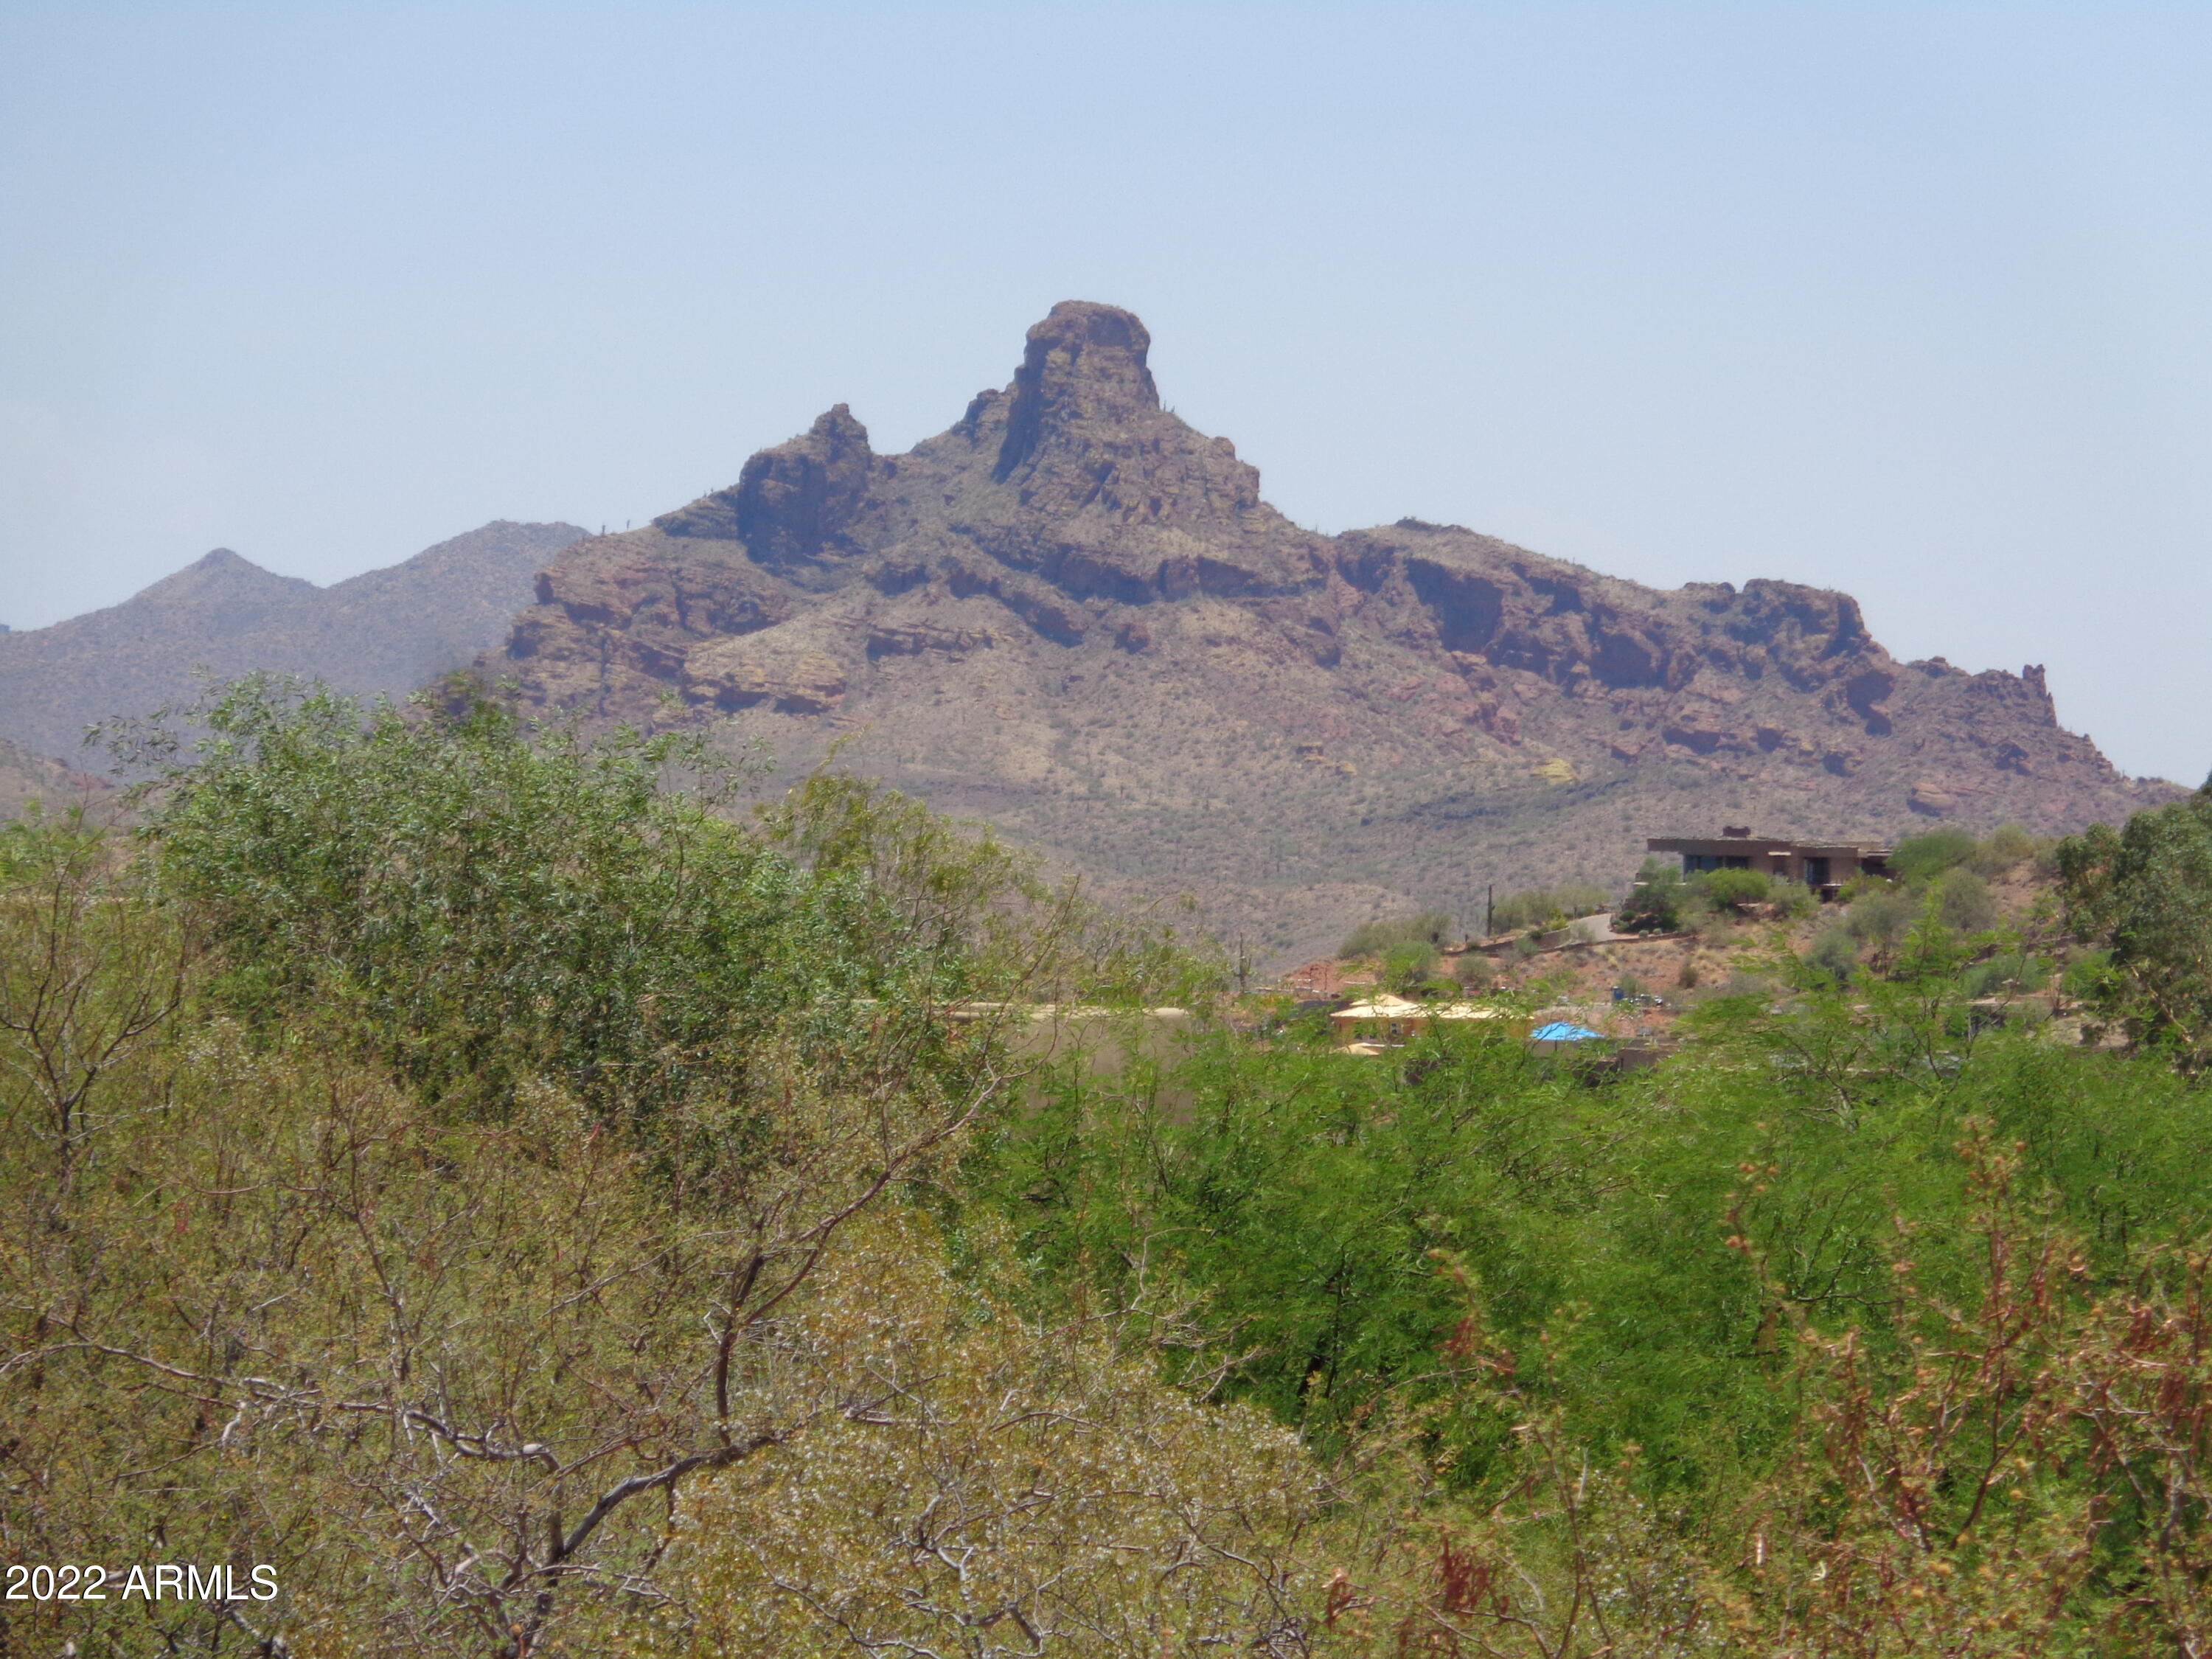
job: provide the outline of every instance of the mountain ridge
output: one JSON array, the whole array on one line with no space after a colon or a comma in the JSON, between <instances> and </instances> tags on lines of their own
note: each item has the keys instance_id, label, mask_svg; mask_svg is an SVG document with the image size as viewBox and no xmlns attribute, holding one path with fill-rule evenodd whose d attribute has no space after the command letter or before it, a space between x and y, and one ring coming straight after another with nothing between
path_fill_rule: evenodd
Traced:
<instances>
[{"instance_id":1,"label":"mountain ridge","mask_svg":"<svg viewBox=\"0 0 2212 1659\"><path fill-rule=\"evenodd\" d=\"M878 455L846 404L745 462L737 481L623 534L584 538L552 562L486 674L516 681L525 702L649 726L690 722L769 741L790 767L810 766L842 738L843 762L954 811L982 818L1124 898L1194 890L1216 925L1253 932L1277 955L1319 949L1366 915L1431 904L1478 915L1485 890L1582 876L1618 883L1636 866L1644 837L1752 821L1768 832L1886 838L1942 818L1982 829L2009 818L2051 834L2172 797L2174 785L2124 778L2088 741L2060 727L2040 668L1970 674L1939 659L1900 663L1881 647L1849 595L1778 580L1653 589L1464 529L1413 520L1330 536L1298 527L1270 506L1230 439L1200 434L1160 404L1142 322L1115 307L1066 301L1030 331L1012 383L977 395L951 427L900 455Z\"/></svg>"},{"instance_id":2,"label":"mountain ridge","mask_svg":"<svg viewBox=\"0 0 2212 1659\"><path fill-rule=\"evenodd\" d=\"M225 679L257 669L319 677L349 693L403 696L444 672L463 667L504 635L517 609L529 601L537 569L585 532L575 526L497 520L390 565L325 586L268 571L227 548L216 548L118 604L41 629L0 635L0 736L38 754L76 754L87 727L110 716L137 716L197 694L198 670Z\"/></svg>"}]
</instances>

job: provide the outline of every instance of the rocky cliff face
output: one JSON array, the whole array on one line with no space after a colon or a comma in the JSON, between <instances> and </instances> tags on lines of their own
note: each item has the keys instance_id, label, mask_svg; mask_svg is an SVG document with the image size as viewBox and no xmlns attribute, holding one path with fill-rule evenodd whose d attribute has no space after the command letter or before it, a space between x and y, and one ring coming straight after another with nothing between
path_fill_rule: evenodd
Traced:
<instances>
[{"instance_id":1,"label":"rocky cliff face","mask_svg":"<svg viewBox=\"0 0 2212 1659\"><path fill-rule=\"evenodd\" d=\"M1644 836L1753 822L1765 833L1893 836L1944 817L1981 829L2012 818L2047 832L2120 816L2171 791L2121 778L2087 741L2060 728L2039 670L1981 674L1890 658L1848 596L1773 580L1652 591L1462 529L1413 522L1328 538L1295 526L1261 500L1257 471L1160 406L1139 319L1109 306L1065 302L1031 331L1011 386L977 395L952 428L900 456L880 456L843 404L802 435L747 461L737 483L628 534L580 541L552 564L490 671L520 678L529 699L613 719L721 722L805 765L836 736L854 734L846 759L951 810L982 817L1128 894L1188 889L1271 951L1322 946L1373 910L1436 902L1474 915L1484 885L1632 872Z\"/></svg>"}]
</instances>

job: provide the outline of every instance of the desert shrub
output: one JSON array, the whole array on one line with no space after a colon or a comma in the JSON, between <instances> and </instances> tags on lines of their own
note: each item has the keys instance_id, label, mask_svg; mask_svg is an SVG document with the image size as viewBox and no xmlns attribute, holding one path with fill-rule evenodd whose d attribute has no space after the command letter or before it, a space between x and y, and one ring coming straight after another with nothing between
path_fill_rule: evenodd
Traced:
<instances>
[{"instance_id":1,"label":"desert shrub","mask_svg":"<svg viewBox=\"0 0 2212 1659\"><path fill-rule=\"evenodd\" d=\"M1778 916L1793 919L1808 915L1820 902L1814 890L1804 884L1778 875L1770 876L1768 901Z\"/></svg>"},{"instance_id":2,"label":"desert shrub","mask_svg":"<svg viewBox=\"0 0 2212 1659\"><path fill-rule=\"evenodd\" d=\"M2102 824L2062 842L2057 852L2065 919L2075 933L2107 951L2108 971L2097 982L2097 1005L2105 1013L2127 1021L2138 1039L2172 1048L2192 1070L2212 1058L2212 781L2180 802L2133 815L2119 832Z\"/></svg>"},{"instance_id":3,"label":"desert shrub","mask_svg":"<svg viewBox=\"0 0 2212 1659\"><path fill-rule=\"evenodd\" d=\"M495 1109L523 1076L551 1075L599 1104L655 1109L714 1073L726 1073L790 1024L817 1053L841 1052L839 1032L876 1022L875 1007L922 1008L966 994L976 981L953 904L899 909L866 872L825 856L808 864L713 813L701 798L660 787L666 768L696 757L675 741L619 733L591 744L564 730L532 730L489 702L418 718L314 690L294 697L246 685L223 696L207 714L213 738L199 763L181 774L149 834L166 891L206 916L225 947L224 1000L260 1024L302 1004L337 1006L367 1048L429 1096Z\"/></svg>"},{"instance_id":4,"label":"desert shrub","mask_svg":"<svg viewBox=\"0 0 2212 1659\"><path fill-rule=\"evenodd\" d=\"M1452 918L1442 910L1427 910L1411 915L1372 921L1361 925L1344 939L1338 954L1341 960L1380 956L1399 947L1416 945L1427 946L1431 953L1449 939Z\"/></svg>"},{"instance_id":5,"label":"desert shrub","mask_svg":"<svg viewBox=\"0 0 2212 1659\"><path fill-rule=\"evenodd\" d=\"M1404 994L1410 994L1435 976L1438 958L1434 945L1425 940L1413 940L1393 945L1382 953L1377 970L1380 982L1386 988Z\"/></svg>"},{"instance_id":6,"label":"desert shrub","mask_svg":"<svg viewBox=\"0 0 2212 1659\"><path fill-rule=\"evenodd\" d=\"M1030 1000L1141 983L1158 938L1057 902L977 838L854 780L809 779L754 829L720 820L659 774L673 747L532 732L482 708L413 720L319 696L229 707L206 767L175 775L136 857L76 819L21 823L0 836L0 1397L9 1475L0 1526L9 1558L97 1561L120 1540L154 1538L181 1559L271 1564L283 1591L276 1603L0 1608L0 1651L388 1653L656 1651L620 1614L672 1605L661 1573L690 1486L873 1412L888 1374L926 1362L933 1405L991 1395L1016 1371L1030 1405L1088 1414L1099 1399L1050 1362L1075 1352L1051 1332L995 1323L1003 1347L937 1348L889 1263L945 1266L928 1227L897 1228L902 1202L945 1188L964 1137L1012 1097L1004 1046L944 1018L943 997L966 989ZM1129 1390L1130 1415L1076 1440L1108 1468L1170 1465L1218 1420L1194 1399ZM1085 1319L1084 1374L1119 1389L1146 1367ZM1288 1437L1238 1413L1246 1456L1293 1455ZM1169 1441L1143 1438L1161 1408L1182 1413Z\"/></svg>"},{"instance_id":7,"label":"desert shrub","mask_svg":"<svg viewBox=\"0 0 2212 1659\"><path fill-rule=\"evenodd\" d=\"M2146 1659L2201 1647L2212 1548L2200 1519L2212 1506L2197 1443L2203 1413L2208 1258L2195 1252L2117 1285L2084 1273L2088 1238L2051 1221L2026 1167L1994 1149L1986 1125L1969 1122L1961 1145L1967 1248L1956 1272L1930 1273L1924 1232L1905 1223L1873 1245L1869 1263L1889 1273L1887 1334L1826 1318L1791 1298L1792 1270L1755 1238L1730 1236L1763 1285L1751 1316L1777 1334L1765 1347L1769 1389L1802 1401L1802 1428L1771 1466L1747 1474L1726 1512L1703 1525L1667 1526L1648 1493L1649 1459L1633 1454L1610 1470L1524 1360L1504 1345L1479 1278L1466 1273L1467 1307L1456 1328L1497 1415L1518 1425L1509 1498L1448 1528L1421 1572L1410 1560L1383 1597L1403 1614L1396 1650L1514 1655L1896 1655L1898 1659L2012 1659L2055 1653Z\"/></svg>"},{"instance_id":8,"label":"desert shrub","mask_svg":"<svg viewBox=\"0 0 2212 1659\"><path fill-rule=\"evenodd\" d=\"M1885 950L1893 948L1902 939L1918 916L1920 907L1911 896L1902 890L1885 884L1869 890L1851 902L1844 916L1844 925L1854 939Z\"/></svg>"},{"instance_id":9,"label":"desert shrub","mask_svg":"<svg viewBox=\"0 0 2212 1659\"><path fill-rule=\"evenodd\" d=\"M11 963L74 995L72 1048L126 1013L142 1041L126 1052L102 1038L107 1063L76 1100L79 1134L46 1133L26 1067L55 1036L37 1020L0 1019L0 1280L7 1288L0 1392L13 1482L0 1518L11 1554L94 1560L118 1539L158 1537L185 1559L271 1564L283 1595L266 1607L155 1606L113 1597L68 1629L39 1629L36 1650L64 1652L64 1634L93 1651L442 1652L476 1650L495 1632L514 1650L556 1649L571 1619L617 1583L647 1588L667 1533L665 1505L691 1476L732 1468L839 1407L844 1364L789 1324L851 1218L927 1171L995 1095L988 1076L962 1094L927 1067L877 1068L865 1090L825 1088L845 1067L785 1044L753 1060L744 1088L692 1089L614 1124L551 1077L516 1074L499 1114L437 1111L395 1066L352 1030L345 1005L261 1009L251 1030L229 1014L219 949L176 964L147 948L211 915L117 883L96 863L70 877L102 920L89 932L72 907L5 905ZM27 1651L35 1626L0 1610L0 1647ZM182 990L150 1006L141 994L149 968ZM143 933L130 952L106 948L126 920Z\"/></svg>"},{"instance_id":10,"label":"desert shrub","mask_svg":"<svg viewBox=\"0 0 2212 1659\"><path fill-rule=\"evenodd\" d=\"M677 1519L666 1578L678 1596L672 1613L641 1607L602 1652L811 1656L1056 1651L1152 1653L1161 1628L1174 1628L1194 1651L1291 1651L1324 1580L1313 1531L1326 1495L1322 1472L1291 1431L1249 1404L1214 1407L1164 1382L1139 1349L1116 1340L1115 1319L1082 1318L1055 1327L954 1275L925 1231L908 1222L850 1249L794 1321L799 1350L836 1355L845 1375L878 1379L868 1407L831 1413L816 1430L767 1449L749 1466L698 1482ZM987 1617L1048 1645L977 1644L975 1626Z\"/></svg>"},{"instance_id":11,"label":"desert shrub","mask_svg":"<svg viewBox=\"0 0 2212 1659\"><path fill-rule=\"evenodd\" d=\"M1792 917L1807 914L1817 901L1809 888L1778 875L1752 869L1725 869L1694 875L1686 883L1690 893L1716 911L1740 910L1757 904L1770 907L1778 916Z\"/></svg>"},{"instance_id":12,"label":"desert shrub","mask_svg":"<svg viewBox=\"0 0 2212 1659\"><path fill-rule=\"evenodd\" d=\"M2037 857L2039 848L2037 841L2024 827L2017 823L2006 823L2000 826L1981 842L1972 864L1978 873L1986 876L2002 874Z\"/></svg>"},{"instance_id":13,"label":"desert shrub","mask_svg":"<svg viewBox=\"0 0 2212 1659\"><path fill-rule=\"evenodd\" d=\"M2063 996L2100 1006L2112 995L2116 972L2112 966L2109 951L2100 948L2076 951L2066 963L2059 975L2058 987Z\"/></svg>"},{"instance_id":14,"label":"desert shrub","mask_svg":"<svg viewBox=\"0 0 2212 1659\"><path fill-rule=\"evenodd\" d=\"M204 716L211 737L197 763L179 771L147 834L163 893L204 918L224 950L217 995L250 1023L271 1024L302 1005L338 1008L356 1042L433 1099L497 1112L523 1077L550 1077L600 1109L654 1112L694 1089L738 1085L753 1059L793 1042L826 1065L932 1066L964 1053L933 1012L962 997L1005 996L1017 980L1092 995L1129 995L1160 964L1159 939L1108 923L1042 885L1024 860L896 796L835 775L808 778L750 829L717 813L712 761L696 744L618 732L591 742L562 727L534 727L483 700L416 713L250 682L222 694ZM679 766L707 789L664 787Z\"/></svg>"},{"instance_id":15,"label":"desert shrub","mask_svg":"<svg viewBox=\"0 0 2212 1659\"><path fill-rule=\"evenodd\" d=\"M1264 1054L1204 1047L1184 1066L1117 1079L1069 1079L1041 1111L1006 1126L981 1172L1046 1288L1083 1275L1097 1305L1113 1306L1141 1279L1190 1285L1230 1364L1222 1385L1335 1446L1373 1413L1413 1406L1451 1485L1506 1480L1517 1425L1553 1411L1597 1467L1637 1446L1639 1490L1725 1497L1814 1426L1773 1382L1790 1346L1761 1336L1778 1299L1802 1306L1833 1334L1856 1326L1864 1352L1893 1352L1893 1245L1905 1237L1931 1296L1972 1282L1967 1188L1954 1157L1963 1114L1984 1114L2006 1146L2018 1141L2051 1200L2101 1241L2100 1274L2208 1221L2195 1170L2212 1136L2189 1091L2162 1069L2045 1048L2009 1031L1975 1031L1966 1018L1971 979L1897 984L1872 975L1789 996L1765 974L1742 970L1688 1017L1698 1040L1681 1059L1597 1090L1529 1060L1515 1044L1424 1037L1392 1063L1352 1062L1281 1044ZM1451 1288L1430 1270L1438 1251L1459 1260L1485 1302L1483 1333L1450 1337L1460 1371L1439 1365L1437 1334L1454 1330ZM1521 1415L1486 1418L1459 1389L1501 1374L1528 1390ZM1769 1266L1753 1273L1729 1235L1755 1245Z\"/></svg>"},{"instance_id":16,"label":"desert shrub","mask_svg":"<svg viewBox=\"0 0 2212 1659\"><path fill-rule=\"evenodd\" d=\"M1613 908L1608 890L1589 884L1570 884L1511 893L1498 901L1492 913L1493 928L1502 933L1546 929L1583 916L1601 913Z\"/></svg>"},{"instance_id":17,"label":"desert shrub","mask_svg":"<svg viewBox=\"0 0 2212 1659\"><path fill-rule=\"evenodd\" d=\"M101 1097L113 1073L125 1073L198 988L205 943L185 918L149 902L145 866L124 860L115 838L78 808L51 818L35 810L0 827L0 1030L14 1044L2 1063L21 1091L7 1101L11 1114L33 1107L33 1121L15 1127L39 1139L67 1172L104 1121Z\"/></svg>"},{"instance_id":18,"label":"desert shrub","mask_svg":"<svg viewBox=\"0 0 2212 1659\"><path fill-rule=\"evenodd\" d=\"M1846 925L1838 921L1824 927L1813 939L1806 951L1804 960L1837 984L1847 983L1858 969L1858 945Z\"/></svg>"},{"instance_id":19,"label":"desert shrub","mask_svg":"<svg viewBox=\"0 0 2212 1659\"><path fill-rule=\"evenodd\" d=\"M815 780L756 828L698 826L620 739L611 750L465 726L353 726L180 784L134 862L77 818L0 833L0 1525L9 1559L111 1559L115 1540L152 1539L174 1559L276 1564L279 1602L62 1607L0 1602L0 1650L386 1653L2066 1654L2148 1659L2203 1647L2212 1154L2201 1086L2154 1048L2087 1053L1973 1019L1966 1005L2042 964L2010 949L1978 964L1945 908L1972 871L1955 866L1906 892L1869 892L1808 956L1831 980L1890 899L1910 923L1896 976L1861 974L1784 998L1755 963L1703 1002L1659 1072L1601 1079L1534 1061L1510 1034L1431 1032L1382 1060L1350 1059L1292 1030L1252 1041L1202 1023L1186 1042L1022 1079L961 1066L936 1000L956 988L1040 1000L1065 988L1152 984L1159 941L1031 898L943 823L851 781ZM2184 1044L2202 985L2212 829L2184 813L2069 850L2069 908L2088 937L2069 979ZM755 923L746 981L677 988L684 917ZM283 815L352 803L400 831L373 869L340 823L296 845ZM639 1053L684 1080L659 1092L605 1074ZM459 1087L445 1047L504 1069L496 1092ZM754 1023L720 1048L699 1034L716 1006ZM483 983L447 983L431 937L476 964ZM657 860L708 888L678 905ZM626 903L634 930L563 908Z\"/></svg>"},{"instance_id":20,"label":"desert shrub","mask_svg":"<svg viewBox=\"0 0 2212 1659\"><path fill-rule=\"evenodd\" d=\"M1497 965L1480 952L1468 951L1455 960L1453 969L1454 976L1460 986L1469 992L1478 994L1489 988L1496 981Z\"/></svg>"},{"instance_id":21,"label":"desert shrub","mask_svg":"<svg viewBox=\"0 0 2212 1659\"><path fill-rule=\"evenodd\" d=\"M1766 873L1751 869L1724 869L1699 874L1692 878L1689 884L1716 908L1727 908L1770 902L1773 892L1773 884Z\"/></svg>"},{"instance_id":22,"label":"desert shrub","mask_svg":"<svg viewBox=\"0 0 2212 1659\"><path fill-rule=\"evenodd\" d=\"M1727 979L1712 993L1715 996L1726 999L1753 998L1768 1000L1777 995L1780 988L1771 976L1738 967L1731 969Z\"/></svg>"},{"instance_id":23,"label":"desert shrub","mask_svg":"<svg viewBox=\"0 0 2212 1659\"><path fill-rule=\"evenodd\" d=\"M1430 1035L1411 1047L1404 1072L1287 1047L1255 1054L1227 1042L1203 1045L1170 1073L1103 1080L1069 1078L1038 1112L1006 1125L977 1177L1003 1204L1020 1255L1067 1291L1071 1275L1099 1274L1096 1291L1118 1305L1142 1276L1166 1274L1206 1290L1209 1322L1235 1357L1222 1388L1336 1446L1402 1382L1436 1376L1437 1339L1453 1298L1425 1256L1431 1248L1465 1248L1521 1320L1558 1302L1561 1255L1529 1247L1579 1207L1607 1156L1614 1105L1592 1110L1574 1084L1546 1074L1510 1036L1457 1031ZM1213 1363L1187 1349L1178 1368Z\"/></svg>"},{"instance_id":24,"label":"desert shrub","mask_svg":"<svg viewBox=\"0 0 2212 1659\"><path fill-rule=\"evenodd\" d=\"M2031 952L2007 951L1971 967L1964 975L1965 988L1972 996L2003 995L2039 991L2051 981L2051 966L2045 959Z\"/></svg>"},{"instance_id":25,"label":"desert shrub","mask_svg":"<svg viewBox=\"0 0 2212 1659\"><path fill-rule=\"evenodd\" d=\"M1892 890L1895 884L1888 877L1861 870L1838 888L1837 902L1847 906L1869 895Z\"/></svg>"},{"instance_id":26,"label":"desert shrub","mask_svg":"<svg viewBox=\"0 0 2212 1659\"><path fill-rule=\"evenodd\" d=\"M1946 826L1899 842L1888 860L1888 869L1899 878L1910 884L1926 880L1974 859L1979 848L1973 837L1963 830Z\"/></svg>"},{"instance_id":27,"label":"desert shrub","mask_svg":"<svg viewBox=\"0 0 2212 1659\"><path fill-rule=\"evenodd\" d=\"M1996 905L1985 880L1969 868L1954 867L1941 878L1942 898L1940 914L1945 926L1964 933L1981 932L1994 926L1997 919Z\"/></svg>"},{"instance_id":28,"label":"desert shrub","mask_svg":"<svg viewBox=\"0 0 2212 1659\"><path fill-rule=\"evenodd\" d=\"M1614 913L1615 931L1626 933L1677 932L1682 927L1689 897L1678 866L1668 860L1648 857L1638 872L1629 895Z\"/></svg>"}]
</instances>

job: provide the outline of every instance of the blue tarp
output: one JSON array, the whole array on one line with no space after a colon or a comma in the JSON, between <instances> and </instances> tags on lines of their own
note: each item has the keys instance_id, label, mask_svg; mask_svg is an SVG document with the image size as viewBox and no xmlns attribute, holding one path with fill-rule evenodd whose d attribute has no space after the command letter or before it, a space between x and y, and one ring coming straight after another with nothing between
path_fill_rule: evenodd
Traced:
<instances>
[{"instance_id":1,"label":"blue tarp","mask_svg":"<svg viewBox=\"0 0 2212 1659\"><path fill-rule=\"evenodd\" d=\"M1531 1033L1531 1041L1554 1042L1577 1042L1599 1039L1599 1034L1581 1026L1562 1022L1555 1022L1538 1028Z\"/></svg>"}]
</instances>

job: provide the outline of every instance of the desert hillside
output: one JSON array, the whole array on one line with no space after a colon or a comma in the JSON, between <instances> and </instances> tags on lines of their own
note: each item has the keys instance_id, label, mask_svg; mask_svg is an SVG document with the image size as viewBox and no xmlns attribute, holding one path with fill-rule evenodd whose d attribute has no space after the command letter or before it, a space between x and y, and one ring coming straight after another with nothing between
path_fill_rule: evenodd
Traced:
<instances>
[{"instance_id":1,"label":"desert hillside","mask_svg":"<svg viewBox=\"0 0 2212 1659\"><path fill-rule=\"evenodd\" d=\"M104 780L0 738L0 821L15 818L34 799L50 810L62 810L73 804L95 800L111 793L111 787Z\"/></svg>"},{"instance_id":2,"label":"desert hillside","mask_svg":"<svg viewBox=\"0 0 2212 1659\"><path fill-rule=\"evenodd\" d=\"M314 676L351 693L403 696L500 641L516 608L528 601L536 571L584 532L573 525L495 522L388 566L325 587L268 572L228 549L217 549L119 605L38 629L0 635L0 735L36 753L83 760L84 729L113 715L137 716L198 693L202 672L222 680L257 669Z\"/></svg>"}]
</instances>

